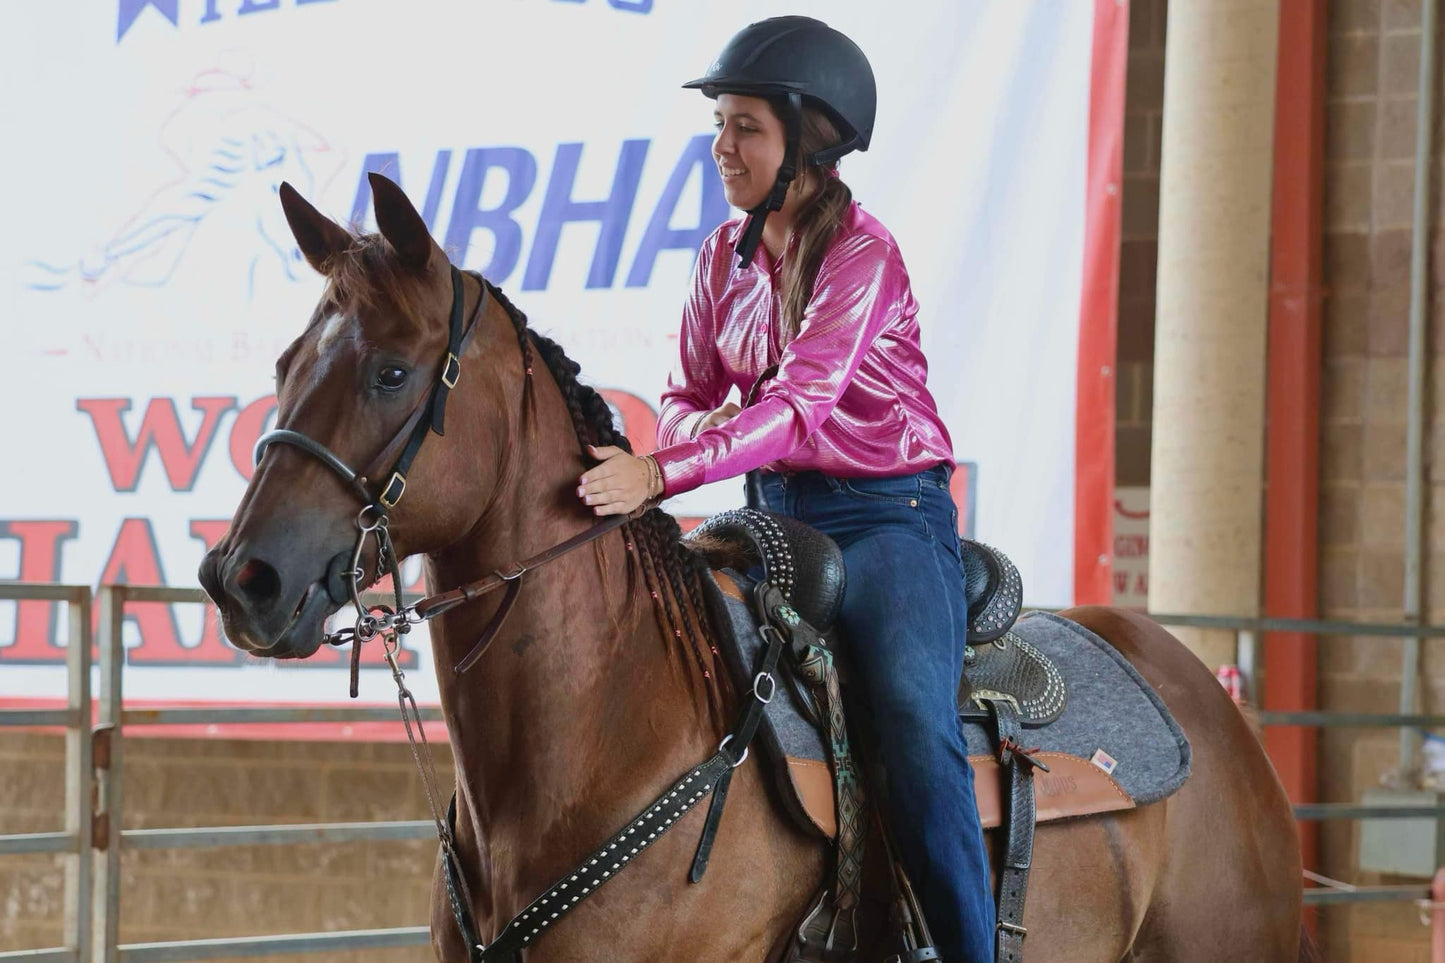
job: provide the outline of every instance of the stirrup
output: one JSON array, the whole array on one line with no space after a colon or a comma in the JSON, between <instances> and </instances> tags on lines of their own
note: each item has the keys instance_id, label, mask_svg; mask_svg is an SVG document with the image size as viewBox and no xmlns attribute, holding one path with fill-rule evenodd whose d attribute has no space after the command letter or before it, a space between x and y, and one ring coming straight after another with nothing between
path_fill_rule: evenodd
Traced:
<instances>
[{"instance_id":1,"label":"stirrup","mask_svg":"<svg viewBox=\"0 0 1445 963\"><path fill-rule=\"evenodd\" d=\"M850 963L858 959L858 936L855 906L844 910L837 907L831 890L825 888L819 894L814 904L797 928L784 959L785 963Z\"/></svg>"}]
</instances>

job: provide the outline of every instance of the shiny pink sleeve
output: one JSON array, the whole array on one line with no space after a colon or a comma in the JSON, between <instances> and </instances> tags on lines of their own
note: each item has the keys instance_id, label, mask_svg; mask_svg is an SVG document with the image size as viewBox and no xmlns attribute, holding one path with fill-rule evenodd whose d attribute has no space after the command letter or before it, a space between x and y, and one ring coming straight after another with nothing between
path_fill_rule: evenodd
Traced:
<instances>
[{"instance_id":1,"label":"shiny pink sleeve","mask_svg":"<svg viewBox=\"0 0 1445 963\"><path fill-rule=\"evenodd\" d=\"M690 294L684 306L679 339L679 363L668 379L668 387L663 393L656 433L658 447L666 447L690 440L692 428L700 417L720 405L730 389L717 349L710 280L718 237L716 233L701 247L694 269Z\"/></svg>"},{"instance_id":2,"label":"shiny pink sleeve","mask_svg":"<svg viewBox=\"0 0 1445 963\"><path fill-rule=\"evenodd\" d=\"M798 335L783 349L777 376L764 387L760 399L723 425L701 431L695 439L675 442L654 453L664 478L667 495L677 495L708 483L732 477L792 455L830 415L869 348L897 311L906 289L906 275L901 261L886 240L870 235L854 235L839 242L825 257Z\"/></svg>"}]
</instances>

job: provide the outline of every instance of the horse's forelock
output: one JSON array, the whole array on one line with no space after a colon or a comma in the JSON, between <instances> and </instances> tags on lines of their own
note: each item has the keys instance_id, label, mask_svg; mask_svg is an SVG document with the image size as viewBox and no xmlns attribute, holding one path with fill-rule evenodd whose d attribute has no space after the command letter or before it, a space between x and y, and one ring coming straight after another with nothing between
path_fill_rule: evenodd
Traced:
<instances>
[{"instance_id":1,"label":"horse's forelock","mask_svg":"<svg viewBox=\"0 0 1445 963\"><path fill-rule=\"evenodd\" d=\"M419 328L446 322L445 314L429 317L424 301L424 281L412 270L405 267L390 244L381 235L353 232L354 243L348 248L333 255L326 264L326 274L331 283L328 295L348 315L361 316L364 309L388 314Z\"/></svg>"}]
</instances>

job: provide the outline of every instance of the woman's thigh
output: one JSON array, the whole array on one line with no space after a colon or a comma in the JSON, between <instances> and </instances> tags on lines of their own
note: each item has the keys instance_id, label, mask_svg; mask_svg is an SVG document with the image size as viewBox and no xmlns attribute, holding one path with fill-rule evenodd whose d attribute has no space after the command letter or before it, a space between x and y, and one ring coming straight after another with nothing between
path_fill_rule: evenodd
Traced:
<instances>
[{"instance_id":1,"label":"woman's thigh","mask_svg":"<svg viewBox=\"0 0 1445 963\"><path fill-rule=\"evenodd\" d=\"M911 533L885 529L853 541L844 551L847 585L842 612L848 655L859 673L876 712L897 711L910 704L918 712L952 714L956 708L956 693L964 658L966 606L961 575L950 554L934 541Z\"/></svg>"},{"instance_id":2,"label":"woman's thigh","mask_svg":"<svg viewBox=\"0 0 1445 963\"><path fill-rule=\"evenodd\" d=\"M836 479L814 474L787 477L770 476L763 490L770 510L796 517L834 538L843 552L847 584L841 615L851 660L868 676L865 688L886 701L889 689L921 695L925 689L932 693L928 700L952 704L962 667L966 631L967 605L954 512L945 474L930 473L875 479Z\"/></svg>"}]
</instances>

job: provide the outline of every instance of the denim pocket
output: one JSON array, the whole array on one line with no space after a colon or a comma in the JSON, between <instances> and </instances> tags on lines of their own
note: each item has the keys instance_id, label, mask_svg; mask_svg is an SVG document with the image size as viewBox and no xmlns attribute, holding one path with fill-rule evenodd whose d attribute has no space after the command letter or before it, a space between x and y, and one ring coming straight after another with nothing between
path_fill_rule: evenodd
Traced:
<instances>
[{"instance_id":1,"label":"denim pocket","mask_svg":"<svg viewBox=\"0 0 1445 963\"><path fill-rule=\"evenodd\" d=\"M918 507L921 490L919 478L915 475L889 477L839 479L841 491L861 499L911 507Z\"/></svg>"}]
</instances>

